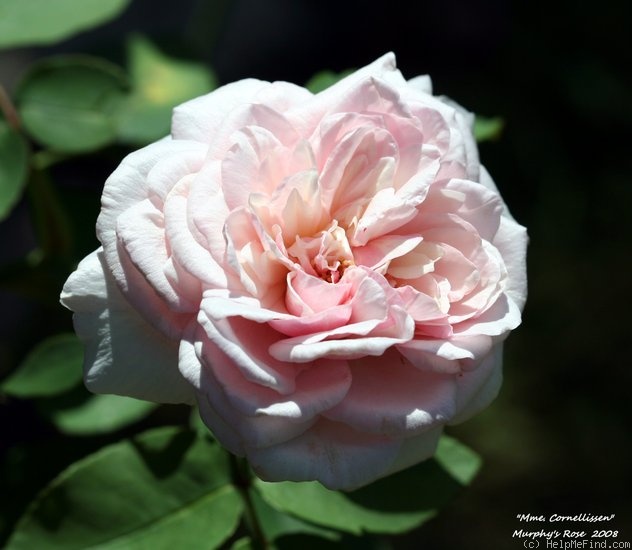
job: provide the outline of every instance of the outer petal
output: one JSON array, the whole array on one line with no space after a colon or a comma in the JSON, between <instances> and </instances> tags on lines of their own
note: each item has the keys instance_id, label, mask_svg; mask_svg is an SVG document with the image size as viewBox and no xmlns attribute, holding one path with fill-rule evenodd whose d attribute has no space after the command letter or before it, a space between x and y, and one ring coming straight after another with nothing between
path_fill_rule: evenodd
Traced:
<instances>
[{"instance_id":1,"label":"outer petal","mask_svg":"<svg viewBox=\"0 0 632 550\"><path fill-rule=\"evenodd\" d=\"M502 344L497 344L491 353L474 369L464 373L457 378L457 392L456 396L459 413L451 419L450 424L457 424L470 418L488 406L496 397L500 389L502 381Z\"/></svg>"},{"instance_id":2,"label":"outer petal","mask_svg":"<svg viewBox=\"0 0 632 550\"><path fill-rule=\"evenodd\" d=\"M164 403L194 403L194 389L183 379L177 368L178 347L176 342L167 339L148 324L129 306L112 279L104 262L102 249L98 249L83 260L65 284L61 297L62 304L75 312L74 319L75 330L85 346L84 372L85 382L89 390L98 393L111 393Z\"/></svg>"},{"instance_id":3,"label":"outer petal","mask_svg":"<svg viewBox=\"0 0 632 550\"><path fill-rule=\"evenodd\" d=\"M502 217L499 230L494 239L493 243L499 251L504 260L508 275L506 285L505 292L517 306L522 311L527 297L527 286L526 253L528 238L526 228L518 224L508 217Z\"/></svg>"},{"instance_id":4,"label":"outer petal","mask_svg":"<svg viewBox=\"0 0 632 550\"><path fill-rule=\"evenodd\" d=\"M402 438L411 436L443 424L456 414L454 375L418 370L399 353L393 350L389 350L378 358L365 358L351 363L352 382L351 387L344 401L325 414L328 418L345 423L360 431Z\"/></svg>"},{"instance_id":5,"label":"outer petal","mask_svg":"<svg viewBox=\"0 0 632 550\"><path fill-rule=\"evenodd\" d=\"M392 466L396 461L402 444L401 440L390 439L386 437L366 434L354 430L340 423L322 419L303 435L281 445L266 448L249 450L247 456L256 473L263 479L272 481L282 479L294 481L318 480L326 487L333 490L351 490L371 482L389 473Z\"/></svg>"},{"instance_id":6,"label":"outer petal","mask_svg":"<svg viewBox=\"0 0 632 550\"><path fill-rule=\"evenodd\" d=\"M224 121L225 117L235 108L245 103L249 103L257 92L270 84L254 79L246 79L237 82L225 85L206 95L188 101L176 107L173 114L171 132L174 139L188 139L205 143L209 143Z\"/></svg>"},{"instance_id":7,"label":"outer petal","mask_svg":"<svg viewBox=\"0 0 632 550\"><path fill-rule=\"evenodd\" d=\"M406 82L400 72L396 67L395 57L393 53L389 52L372 63L358 70L316 95L308 104L289 110L285 116L294 121L294 125L304 135L310 135L322 119L331 109L332 103L338 103L340 95L346 95L349 89L354 87L369 77L375 77L385 81L394 86L405 85Z\"/></svg>"},{"instance_id":8,"label":"outer petal","mask_svg":"<svg viewBox=\"0 0 632 550\"><path fill-rule=\"evenodd\" d=\"M291 419L263 414L251 416L246 415L232 404L222 387L209 368L208 361L203 358L204 344L200 341L192 341L186 339L181 342L180 351L180 368L186 378L202 390L197 393L201 417L220 441L236 454L243 455L246 449L252 447L263 447L280 444L302 434L314 424L315 418L300 419ZM192 335L198 331L192 327Z\"/></svg>"}]
</instances>

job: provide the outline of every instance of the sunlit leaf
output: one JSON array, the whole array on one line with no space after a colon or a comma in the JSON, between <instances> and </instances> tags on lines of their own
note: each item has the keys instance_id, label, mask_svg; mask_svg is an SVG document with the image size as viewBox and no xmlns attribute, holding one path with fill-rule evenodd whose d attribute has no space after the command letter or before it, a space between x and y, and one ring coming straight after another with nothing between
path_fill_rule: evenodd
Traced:
<instances>
[{"instance_id":1,"label":"sunlit leaf","mask_svg":"<svg viewBox=\"0 0 632 550\"><path fill-rule=\"evenodd\" d=\"M61 334L46 339L33 349L14 373L4 381L1 387L3 391L11 395L22 397L50 396L66 391L80 383L82 376L83 346L74 334Z\"/></svg>"},{"instance_id":2,"label":"sunlit leaf","mask_svg":"<svg viewBox=\"0 0 632 550\"><path fill-rule=\"evenodd\" d=\"M98 149L113 141L116 134L116 126L113 114L125 95L126 79L120 68L102 59L85 56L62 56L48 59L34 66L21 83L16 94L20 114L26 130L40 143L57 151L70 152L83 152Z\"/></svg>"},{"instance_id":3,"label":"sunlit leaf","mask_svg":"<svg viewBox=\"0 0 632 550\"><path fill-rule=\"evenodd\" d=\"M52 43L69 37L77 33L105 22L119 15L131 0L1 0L0 5L0 48L29 45Z\"/></svg>"},{"instance_id":4,"label":"sunlit leaf","mask_svg":"<svg viewBox=\"0 0 632 550\"><path fill-rule=\"evenodd\" d=\"M305 87L313 93L317 93L331 86L340 80L353 73L355 71L351 69L337 73L330 71L322 71L313 76L307 83Z\"/></svg>"},{"instance_id":5,"label":"sunlit leaf","mask_svg":"<svg viewBox=\"0 0 632 550\"><path fill-rule=\"evenodd\" d=\"M22 136L11 128L5 121L0 120L0 221L7 217L13 207L21 197L26 182L28 170L28 147Z\"/></svg>"},{"instance_id":6,"label":"sunlit leaf","mask_svg":"<svg viewBox=\"0 0 632 550\"><path fill-rule=\"evenodd\" d=\"M504 120L499 117L488 118L477 115L475 119L474 128L474 135L477 142L495 140L500 137L504 128Z\"/></svg>"},{"instance_id":7,"label":"sunlit leaf","mask_svg":"<svg viewBox=\"0 0 632 550\"><path fill-rule=\"evenodd\" d=\"M330 491L317 482L297 483L288 482L268 483L258 480L255 485L265 501L276 509L314 523L359 535L365 532L388 533L401 533L415 528L434 516L441 507L448 503L463 486L470 482L480 466L480 457L452 438L445 436L440 441L435 458L376 482L366 487L350 493Z\"/></svg>"},{"instance_id":8,"label":"sunlit leaf","mask_svg":"<svg viewBox=\"0 0 632 550\"><path fill-rule=\"evenodd\" d=\"M171 117L173 107L191 98L208 93L216 87L216 80L209 68L197 63L175 59L165 55L144 37L137 35L131 38L128 47L128 62L132 85L132 92L121 107L118 116L118 136L121 141L131 143L147 143L163 137L169 133Z\"/></svg>"},{"instance_id":9,"label":"sunlit leaf","mask_svg":"<svg viewBox=\"0 0 632 550\"><path fill-rule=\"evenodd\" d=\"M238 524L243 505L239 493L230 481L228 456L219 446L203 438L197 438L193 432L170 428L161 428L104 448L72 465L53 481L32 504L20 521L5 548L9 550L28 549L58 549L68 550L98 547L102 549L153 549L216 548L233 534Z\"/></svg>"},{"instance_id":10,"label":"sunlit leaf","mask_svg":"<svg viewBox=\"0 0 632 550\"><path fill-rule=\"evenodd\" d=\"M154 403L127 397L112 395L93 395L82 387L72 392L39 403L41 410L59 430L65 433L75 435L90 435L115 431L143 419L159 406Z\"/></svg>"}]
</instances>

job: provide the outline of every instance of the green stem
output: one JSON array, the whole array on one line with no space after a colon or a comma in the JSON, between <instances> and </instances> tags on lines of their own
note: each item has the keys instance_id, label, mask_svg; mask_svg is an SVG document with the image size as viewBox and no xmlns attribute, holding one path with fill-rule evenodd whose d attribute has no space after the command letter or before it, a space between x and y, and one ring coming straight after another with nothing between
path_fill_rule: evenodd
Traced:
<instances>
[{"instance_id":1,"label":"green stem","mask_svg":"<svg viewBox=\"0 0 632 550\"><path fill-rule=\"evenodd\" d=\"M240 492L244 501L246 522L251 531L251 536L253 540L255 547L264 550L271 548L271 547L265 536L257 514L250 494L251 480L251 476L247 461L231 454L231 463L234 483Z\"/></svg>"},{"instance_id":2,"label":"green stem","mask_svg":"<svg viewBox=\"0 0 632 550\"><path fill-rule=\"evenodd\" d=\"M0 110L3 114L9 126L16 131L20 131L21 123L17 110L14 105L4 87L0 84Z\"/></svg>"}]
</instances>

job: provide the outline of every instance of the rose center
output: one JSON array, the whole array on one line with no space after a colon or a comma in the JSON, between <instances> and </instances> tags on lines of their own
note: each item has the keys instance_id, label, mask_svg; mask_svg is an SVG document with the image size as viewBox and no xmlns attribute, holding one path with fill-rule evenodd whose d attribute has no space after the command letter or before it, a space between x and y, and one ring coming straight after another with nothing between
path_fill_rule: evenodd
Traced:
<instances>
[{"instance_id":1,"label":"rose center","mask_svg":"<svg viewBox=\"0 0 632 550\"><path fill-rule=\"evenodd\" d=\"M297 235L294 244L287 248L288 252L304 271L331 283L337 283L342 277L347 268L355 265L352 251L343 228L339 227L337 220L333 220L329 228L320 232L314 236L304 237Z\"/></svg>"}]
</instances>

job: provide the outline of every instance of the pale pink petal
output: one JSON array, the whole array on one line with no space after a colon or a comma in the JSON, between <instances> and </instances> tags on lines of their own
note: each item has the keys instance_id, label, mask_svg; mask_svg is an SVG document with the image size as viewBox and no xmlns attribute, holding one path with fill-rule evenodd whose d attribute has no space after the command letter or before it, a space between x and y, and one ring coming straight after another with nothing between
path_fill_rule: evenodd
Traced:
<instances>
[{"instance_id":1,"label":"pale pink petal","mask_svg":"<svg viewBox=\"0 0 632 550\"><path fill-rule=\"evenodd\" d=\"M387 475L391 474L412 466L430 458L434 455L441 435L443 431L443 426L438 426L425 431L418 435L404 439L396 459L389 469Z\"/></svg>"},{"instance_id":2,"label":"pale pink petal","mask_svg":"<svg viewBox=\"0 0 632 550\"><path fill-rule=\"evenodd\" d=\"M408 80L407 82L410 87L425 94L432 94L432 83L430 75L419 75Z\"/></svg>"},{"instance_id":3,"label":"pale pink petal","mask_svg":"<svg viewBox=\"0 0 632 550\"><path fill-rule=\"evenodd\" d=\"M405 255L411 251L420 244L423 238L419 235L387 235L372 240L364 246L354 248L353 253L357 264L362 265L374 270L378 270L391 260Z\"/></svg>"},{"instance_id":4,"label":"pale pink petal","mask_svg":"<svg viewBox=\"0 0 632 550\"><path fill-rule=\"evenodd\" d=\"M227 284L226 274L207 248L203 246L195 236L196 233L192 222L189 221L188 211L191 182L192 178L184 178L168 194L164 207L165 231L174 260L179 265L189 274L201 283L214 288L225 288Z\"/></svg>"},{"instance_id":5,"label":"pale pink petal","mask_svg":"<svg viewBox=\"0 0 632 550\"><path fill-rule=\"evenodd\" d=\"M199 144L189 141L165 138L128 155L106 181L101 201L102 208L97 221L97 235L103 244L106 241L113 243L112 234L115 229L117 217L128 208L149 197L151 191L147 182L148 174L159 161L164 162L163 166L170 166L169 160L174 163L174 171L180 172L182 168L181 155L196 155L199 150ZM179 181L176 179L170 183L174 185ZM104 245L107 255L109 249Z\"/></svg>"},{"instance_id":6,"label":"pale pink petal","mask_svg":"<svg viewBox=\"0 0 632 550\"><path fill-rule=\"evenodd\" d=\"M322 419L302 435L281 445L258 449L249 449L247 455L250 463L259 477L264 480L277 480L304 481L317 480L331 490L352 490L388 474L393 464L395 464L402 444L401 440L390 439L386 437L358 432L343 424Z\"/></svg>"},{"instance_id":7,"label":"pale pink petal","mask_svg":"<svg viewBox=\"0 0 632 550\"><path fill-rule=\"evenodd\" d=\"M320 178L321 194L324 206L330 213L333 218L341 219L339 213L342 209L373 196L383 186L382 177L387 181L392 180L394 161L390 165L383 162L388 159L394 159L398 156L397 145L385 129L361 127L350 132L341 139L329 156L322 170Z\"/></svg>"},{"instance_id":8,"label":"pale pink petal","mask_svg":"<svg viewBox=\"0 0 632 550\"><path fill-rule=\"evenodd\" d=\"M267 82L251 79L244 79L221 87L209 94L188 101L176 107L173 113L171 132L174 139L181 140L193 140L204 143L209 143L223 124L226 117L232 110L246 103L251 102L256 93L263 88L269 86Z\"/></svg>"},{"instance_id":9,"label":"pale pink petal","mask_svg":"<svg viewBox=\"0 0 632 550\"><path fill-rule=\"evenodd\" d=\"M173 311L163 296L158 293L152 286L145 275L135 265L124 246L119 241L116 251L116 256L104 254L104 258L118 286L130 304L153 326L165 334L168 338L177 339L181 336L182 332L191 319L195 317L195 312Z\"/></svg>"},{"instance_id":10,"label":"pale pink petal","mask_svg":"<svg viewBox=\"0 0 632 550\"><path fill-rule=\"evenodd\" d=\"M325 313L332 308L347 303L352 294L352 284L345 281L341 281L334 285L319 278L307 274L301 271L294 271L287 274L287 290L285 301L289 312L297 316L301 316L316 313Z\"/></svg>"},{"instance_id":11,"label":"pale pink petal","mask_svg":"<svg viewBox=\"0 0 632 550\"><path fill-rule=\"evenodd\" d=\"M214 345L231 359L246 379L265 387L273 388L281 394L287 395L295 391L295 380L297 371L294 365L278 360L268 351L279 340L280 334L268 326L239 317L230 317L222 319L212 319L213 311L205 312L208 302L202 301L201 308L198 321L205 331L208 338ZM207 360L213 361L212 354Z\"/></svg>"},{"instance_id":12,"label":"pale pink petal","mask_svg":"<svg viewBox=\"0 0 632 550\"><path fill-rule=\"evenodd\" d=\"M454 333L456 337L481 335L496 336L504 334L516 328L521 322L521 313L514 301L505 294L501 294L492 306L476 317L467 320L457 324L454 327Z\"/></svg>"},{"instance_id":13,"label":"pale pink petal","mask_svg":"<svg viewBox=\"0 0 632 550\"><path fill-rule=\"evenodd\" d=\"M84 379L89 390L98 393L111 393L164 403L192 403L194 399L193 389L182 377L177 369L178 345L176 341L169 340L141 318L120 293L105 264L102 248L84 258L66 283L61 295L61 303L75 312L73 318L75 330L85 346L84 367Z\"/></svg>"},{"instance_id":14,"label":"pale pink petal","mask_svg":"<svg viewBox=\"0 0 632 550\"><path fill-rule=\"evenodd\" d=\"M284 146L293 149L302 138L282 111L270 106L258 103L245 103L236 108L228 114L223 124L218 128L209 145L208 158L214 160L222 160L234 144L236 136L248 127L259 127L268 131Z\"/></svg>"},{"instance_id":15,"label":"pale pink petal","mask_svg":"<svg viewBox=\"0 0 632 550\"><path fill-rule=\"evenodd\" d=\"M487 407L496 398L502 383L502 344L498 344L475 369L462 373L457 379L457 390L456 394L458 413L449 423L455 424L465 421Z\"/></svg>"},{"instance_id":16,"label":"pale pink petal","mask_svg":"<svg viewBox=\"0 0 632 550\"><path fill-rule=\"evenodd\" d=\"M505 286L505 292L516 305L519 310L523 309L527 295L526 254L528 239L526 228L518 224L508 217L503 217L500 223L500 227L493 241L494 246L497 248L502 257L507 270L507 278Z\"/></svg>"},{"instance_id":17,"label":"pale pink petal","mask_svg":"<svg viewBox=\"0 0 632 550\"><path fill-rule=\"evenodd\" d=\"M165 236L163 214L147 199L132 206L117 218L117 235L119 242L136 268L143 276L151 287L146 292L155 291L173 312L196 312L201 295L199 283L190 278L182 279L183 284L177 284L177 274L175 268L171 271L173 278L166 277L165 268L169 261ZM121 280L120 286L125 289L126 281ZM115 276L119 270L114 270Z\"/></svg>"},{"instance_id":18,"label":"pale pink petal","mask_svg":"<svg viewBox=\"0 0 632 550\"><path fill-rule=\"evenodd\" d=\"M323 91L315 95L309 103L287 111L286 116L292 120L295 127L300 129L302 135L310 135L327 113L344 110L339 108L332 108L332 103L338 102L341 95L347 94L349 89L355 87L360 83L372 77L376 77L395 86L406 84L404 79L396 66L394 53L387 53L372 63L354 72ZM358 112L358 109L349 109L353 112Z\"/></svg>"},{"instance_id":19,"label":"pale pink petal","mask_svg":"<svg viewBox=\"0 0 632 550\"><path fill-rule=\"evenodd\" d=\"M202 167L206 154L206 146L200 143L192 142L190 149L178 153L178 155L169 155L164 158L160 158L147 174L146 181L148 192L148 196L157 208L162 209L169 193L178 182L197 173Z\"/></svg>"},{"instance_id":20,"label":"pale pink petal","mask_svg":"<svg viewBox=\"0 0 632 550\"><path fill-rule=\"evenodd\" d=\"M180 369L184 377L198 389L198 398L202 418L221 441L224 436L228 439L227 444L239 454L243 453L244 448L275 445L297 437L310 427L316 420L315 416L305 418L297 414L288 395L285 408L288 414L284 416L269 414L264 410L253 410L243 399L239 391L255 391L254 401L264 405L269 402L271 390L255 384L250 385L234 376L230 379L239 385L227 389L224 384L225 380L219 380L213 371L213 367L218 360L220 373L225 362L227 372L235 369L230 360L215 346L207 338L198 326L191 327L180 347ZM309 395L303 401L303 406L310 406ZM348 385L343 382L341 390L343 396ZM213 355L213 363L208 362L208 355ZM322 396L325 402L332 397ZM335 371L335 375L340 375L340 371ZM311 406L316 403L312 399ZM334 390L333 397L338 393Z\"/></svg>"},{"instance_id":21,"label":"pale pink petal","mask_svg":"<svg viewBox=\"0 0 632 550\"><path fill-rule=\"evenodd\" d=\"M453 375L418 370L397 351L392 348L379 357L368 357L351 362L352 383L346 398L334 408L325 413L326 418L344 423L359 431L400 438L411 436L445 423L455 415L455 383Z\"/></svg>"}]
</instances>

